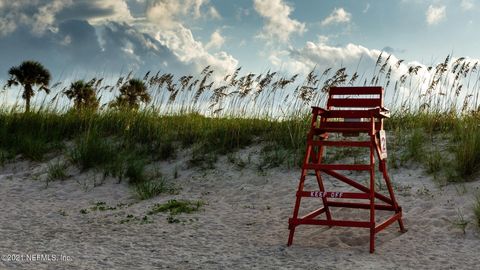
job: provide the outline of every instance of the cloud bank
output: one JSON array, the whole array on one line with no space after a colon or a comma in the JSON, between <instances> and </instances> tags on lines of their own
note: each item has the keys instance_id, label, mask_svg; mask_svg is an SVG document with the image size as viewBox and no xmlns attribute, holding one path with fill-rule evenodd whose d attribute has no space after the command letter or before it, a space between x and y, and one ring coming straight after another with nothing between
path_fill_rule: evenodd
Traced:
<instances>
[{"instance_id":1,"label":"cloud bank","mask_svg":"<svg viewBox=\"0 0 480 270\"><path fill-rule=\"evenodd\" d=\"M288 42L291 35L294 34L301 34L305 32L306 28L305 24L290 18L290 15L293 10L291 7L281 0L254 0L254 7L258 14L265 19L265 24L259 36L264 39L269 40L276 40L283 43Z\"/></svg>"},{"instance_id":2,"label":"cloud bank","mask_svg":"<svg viewBox=\"0 0 480 270\"><path fill-rule=\"evenodd\" d=\"M83 77L87 74L116 74L132 70L140 75L150 70L158 70L180 74L197 72L207 65L212 65L219 73L233 71L239 63L234 57L223 51L218 51L223 44L224 39L220 32L214 32L207 46L196 40L189 28L182 23L182 16L194 19L219 19L222 15L206 0L181 0L177 1L157 0L73 0L30 0L8 1L0 0L0 78L5 78L10 67L28 59L40 60L54 75L60 74ZM134 16L131 7L141 4L147 8L141 13Z\"/></svg>"}]
</instances>

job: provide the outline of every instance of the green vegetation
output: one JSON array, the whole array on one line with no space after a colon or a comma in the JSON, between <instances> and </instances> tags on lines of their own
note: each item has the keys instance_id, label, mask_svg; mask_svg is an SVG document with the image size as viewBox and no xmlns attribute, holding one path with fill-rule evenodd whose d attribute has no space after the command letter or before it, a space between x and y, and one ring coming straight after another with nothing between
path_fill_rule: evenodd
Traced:
<instances>
[{"instance_id":1,"label":"green vegetation","mask_svg":"<svg viewBox=\"0 0 480 270\"><path fill-rule=\"evenodd\" d=\"M134 188L135 193L140 200L148 199L156 196L162 193L166 193L173 194L177 192L177 188L175 188L173 184L168 182L161 174L160 172L156 172L152 173L145 172L144 167L140 166L135 168L136 172L132 172L127 169L126 176L129 177L129 182ZM136 179L135 181L131 179Z\"/></svg>"},{"instance_id":2,"label":"green vegetation","mask_svg":"<svg viewBox=\"0 0 480 270\"><path fill-rule=\"evenodd\" d=\"M454 148L454 153L456 162L455 166L455 170L461 179L465 179L469 177L473 174L478 171L479 166L480 162L480 130L479 123L478 119L467 118L458 126L456 132L455 136L456 144Z\"/></svg>"},{"instance_id":3,"label":"green vegetation","mask_svg":"<svg viewBox=\"0 0 480 270\"><path fill-rule=\"evenodd\" d=\"M167 218L168 223L177 223L181 221L174 216L183 213L191 213L199 210L205 203L201 201L176 200L175 199L167 202L163 204L155 204L151 209L151 210L147 212L147 215L151 215L156 214L162 212L169 212L169 216Z\"/></svg>"},{"instance_id":4,"label":"green vegetation","mask_svg":"<svg viewBox=\"0 0 480 270\"><path fill-rule=\"evenodd\" d=\"M427 173L434 174L432 175L436 176L436 173L440 171L444 165L443 157L440 151L436 150L430 152L426 158L426 167Z\"/></svg>"},{"instance_id":5,"label":"green vegetation","mask_svg":"<svg viewBox=\"0 0 480 270\"><path fill-rule=\"evenodd\" d=\"M68 167L66 163L62 162L58 162L54 163L50 163L48 166L47 173L47 185L49 181L62 180L68 178L68 176L66 172L67 167Z\"/></svg>"},{"instance_id":6,"label":"green vegetation","mask_svg":"<svg viewBox=\"0 0 480 270\"><path fill-rule=\"evenodd\" d=\"M120 224L129 223L135 221L140 222L140 224L144 224L153 223L153 221L149 219L149 217L148 216L144 216L141 218L138 217L131 214L128 214L125 219L120 220Z\"/></svg>"},{"instance_id":7,"label":"green vegetation","mask_svg":"<svg viewBox=\"0 0 480 270\"><path fill-rule=\"evenodd\" d=\"M86 170L95 167L100 167L109 163L116 154L116 149L114 144L103 138L101 140L98 134L91 132L87 133L76 140L75 146L70 154L71 159L73 163L79 165L82 170Z\"/></svg>"},{"instance_id":8,"label":"green vegetation","mask_svg":"<svg viewBox=\"0 0 480 270\"><path fill-rule=\"evenodd\" d=\"M90 209L93 211L101 211L114 210L118 208L114 206L109 206L105 203L107 202L100 201L98 202L96 202Z\"/></svg>"},{"instance_id":9,"label":"green vegetation","mask_svg":"<svg viewBox=\"0 0 480 270\"><path fill-rule=\"evenodd\" d=\"M120 94L116 98L111 104L111 106L123 109L132 109L137 110L139 107L141 102L145 103L149 103L151 99L150 95L147 91L147 87L143 81L139 79L130 79L127 83L121 86L119 90Z\"/></svg>"},{"instance_id":10,"label":"green vegetation","mask_svg":"<svg viewBox=\"0 0 480 270\"><path fill-rule=\"evenodd\" d=\"M199 210L199 208L205 204L201 201L195 201L195 202L184 200L169 200L169 201L163 204L155 204L152 208L152 209L146 214L151 215L161 212L168 212L172 215L176 215L182 213L191 213L195 211Z\"/></svg>"},{"instance_id":11,"label":"green vegetation","mask_svg":"<svg viewBox=\"0 0 480 270\"><path fill-rule=\"evenodd\" d=\"M458 228L464 233L462 234L466 234L466 228L470 222L467 220L465 218L461 210L459 208L457 211L457 217L453 220L450 221L451 225Z\"/></svg>"},{"instance_id":12,"label":"green vegetation","mask_svg":"<svg viewBox=\"0 0 480 270\"><path fill-rule=\"evenodd\" d=\"M81 214L88 214L90 210L91 211L93 212L98 211L102 212L105 211L110 211L119 209L129 205L122 203L118 203L117 205L113 206L108 205L106 202L102 201L97 201L99 202L95 202L89 209L82 208L80 211Z\"/></svg>"},{"instance_id":13,"label":"green vegetation","mask_svg":"<svg viewBox=\"0 0 480 270\"><path fill-rule=\"evenodd\" d=\"M173 190L170 188L168 188L166 182L163 180L157 181L153 180L149 180L147 181L141 182L135 185L135 191L138 196L139 199L143 200L151 198L165 192L170 192Z\"/></svg>"},{"instance_id":14,"label":"green vegetation","mask_svg":"<svg viewBox=\"0 0 480 270\"><path fill-rule=\"evenodd\" d=\"M99 105L96 95L96 89L94 88L97 82L95 79L90 80L92 81L86 82L82 80L78 80L74 82L72 82L69 89L63 92L69 99L74 101L74 109L78 111L85 110L85 109L96 110Z\"/></svg>"},{"instance_id":15,"label":"green vegetation","mask_svg":"<svg viewBox=\"0 0 480 270\"><path fill-rule=\"evenodd\" d=\"M423 160L424 156L424 150L425 136L422 129L414 129L409 136L406 141L405 153L404 154L403 160L411 160L416 162L420 162Z\"/></svg>"}]
</instances>

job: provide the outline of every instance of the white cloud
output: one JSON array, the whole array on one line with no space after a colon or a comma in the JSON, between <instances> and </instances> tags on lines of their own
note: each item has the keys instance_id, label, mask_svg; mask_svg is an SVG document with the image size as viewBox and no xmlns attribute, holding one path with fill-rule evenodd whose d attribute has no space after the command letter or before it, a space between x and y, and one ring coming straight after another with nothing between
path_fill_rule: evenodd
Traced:
<instances>
[{"instance_id":1,"label":"white cloud","mask_svg":"<svg viewBox=\"0 0 480 270\"><path fill-rule=\"evenodd\" d=\"M161 29L156 33L155 38L172 51L179 59L181 61L188 64L193 64L198 71L209 65L213 67L217 74L222 76L226 73L234 71L238 64L238 61L232 56L223 51L213 54L208 53L206 49L201 42L195 40L190 29L187 28L180 24L175 29L163 30Z\"/></svg>"},{"instance_id":2,"label":"white cloud","mask_svg":"<svg viewBox=\"0 0 480 270\"><path fill-rule=\"evenodd\" d=\"M194 38L192 31L182 24L186 17L195 19L220 18L217 10L208 4L209 0L136 0L146 5L145 18L133 18L126 0L0 0L0 37L17 31L19 35L13 35L6 38L16 40L18 36L41 40L42 44L28 44L28 50L7 52L2 56L13 54L9 61L17 59L19 55L29 58L33 55L37 57L37 51L43 51L37 58L44 61L53 70L57 70L71 59L75 59L75 67L87 70L103 68L117 72L117 68L124 66L135 71L168 67L170 72L197 72L209 64L216 71L214 75L223 76L227 72L233 72L239 63L232 55L222 51L215 53L208 52L208 48L220 49L224 42L224 38L219 30L212 34L210 42L206 46ZM11 49L15 42L9 42Z\"/></svg>"},{"instance_id":3,"label":"white cloud","mask_svg":"<svg viewBox=\"0 0 480 270\"><path fill-rule=\"evenodd\" d=\"M290 35L294 33L301 34L306 31L305 24L290 18L290 13L294 10L281 0L254 0L254 7L258 14L265 18L266 22L260 35L259 36L267 40L276 39L281 42L288 42Z\"/></svg>"},{"instance_id":4,"label":"white cloud","mask_svg":"<svg viewBox=\"0 0 480 270\"><path fill-rule=\"evenodd\" d=\"M171 29L177 27L180 22L182 16L190 16L197 19L202 16L201 9L202 5L208 4L209 0L177 0L173 1L165 0L157 0L151 2L148 7L146 13L148 20L155 23L160 27L164 29ZM213 18L219 18L220 15L216 9L212 6L210 6L207 14Z\"/></svg>"},{"instance_id":5,"label":"white cloud","mask_svg":"<svg viewBox=\"0 0 480 270\"><path fill-rule=\"evenodd\" d=\"M472 0L462 0L460 5L463 10L470 10L474 8L474 1Z\"/></svg>"},{"instance_id":6,"label":"white cloud","mask_svg":"<svg viewBox=\"0 0 480 270\"><path fill-rule=\"evenodd\" d=\"M41 36L48 30L55 32L58 23L57 18L60 14L66 11L68 15L74 17L67 17L64 19L86 19L89 23L96 24L109 20L120 21L132 21L133 19L125 0L33 0L19 0L15 1L0 1L0 35L5 35L14 31L20 26L27 26L34 35ZM86 9L89 14L85 14Z\"/></svg>"},{"instance_id":7,"label":"white cloud","mask_svg":"<svg viewBox=\"0 0 480 270\"><path fill-rule=\"evenodd\" d=\"M63 8L72 4L72 0L62 0L46 1L42 0L32 1L21 0L17 1L4 1L0 2L0 35L6 35L16 30L19 26L23 25L28 26L33 34L37 35L41 35L48 29L54 29L55 16Z\"/></svg>"},{"instance_id":8,"label":"white cloud","mask_svg":"<svg viewBox=\"0 0 480 270\"><path fill-rule=\"evenodd\" d=\"M96 16L88 20L89 22L94 24L108 20L128 22L134 20L131 14L127 4L125 0L91 0L87 2L90 6L95 6L96 9L105 10L110 10L109 14L104 16ZM81 1L75 0L76 4Z\"/></svg>"},{"instance_id":9,"label":"white cloud","mask_svg":"<svg viewBox=\"0 0 480 270\"><path fill-rule=\"evenodd\" d=\"M225 39L221 34L219 30L216 30L216 31L212 33L210 40L206 45L205 48L206 50L213 48L217 49L221 47L224 44L225 40Z\"/></svg>"},{"instance_id":10,"label":"white cloud","mask_svg":"<svg viewBox=\"0 0 480 270\"><path fill-rule=\"evenodd\" d=\"M209 14L211 18L216 19L220 19L222 18L218 11L217 10L214 6L210 6L209 10Z\"/></svg>"},{"instance_id":11,"label":"white cloud","mask_svg":"<svg viewBox=\"0 0 480 270\"><path fill-rule=\"evenodd\" d=\"M154 23L159 27L165 29L170 29L178 26L178 22L176 17L180 14L185 16L189 7L183 5L178 1L159 1L148 8L146 12L146 16L148 20Z\"/></svg>"},{"instance_id":12,"label":"white cloud","mask_svg":"<svg viewBox=\"0 0 480 270\"><path fill-rule=\"evenodd\" d=\"M70 35L66 35L64 39L60 42L61 45L66 46L70 45L72 41L71 37Z\"/></svg>"},{"instance_id":13,"label":"white cloud","mask_svg":"<svg viewBox=\"0 0 480 270\"><path fill-rule=\"evenodd\" d=\"M61 10L65 7L73 4L72 0L56 0L38 8L38 13L34 14L33 19L32 25L32 29L33 33L40 35L44 33L48 28L53 29L55 21L55 15Z\"/></svg>"},{"instance_id":14,"label":"white cloud","mask_svg":"<svg viewBox=\"0 0 480 270\"><path fill-rule=\"evenodd\" d=\"M6 17L0 18L0 37L4 35L6 35L16 30L17 26L13 17L12 19L12 16L9 16L7 15Z\"/></svg>"},{"instance_id":15,"label":"white cloud","mask_svg":"<svg viewBox=\"0 0 480 270\"><path fill-rule=\"evenodd\" d=\"M338 66L340 64L343 66L355 66L360 59L368 60L366 59L375 60L381 52L380 50L372 50L360 45L348 44L344 47L339 47L331 46L323 42L315 43L311 42L307 42L303 48L299 49L291 49L289 56L292 60L295 67L294 72L298 72L303 73L310 70L316 66L325 68Z\"/></svg>"},{"instance_id":16,"label":"white cloud","mask_svg":"<svg viewBox=\"0 0 480 270\"><path fill-rule=\"evenodd\" d=\"M372 49L356 44L350 43L344 46L333 46L326 43L328 41L320 39L319 43L308 42L301 48L291 48L287 51L275 51L271 52L269 59L272 65L290 74L308 74L314 67L318 71L322 72L328 68L337 69L341 67L346 67L348 74L352 75L357 69L367 76L371 76L377 60L380 54L383 54L382 62L389 56L380 50ZM412 65L417 63L404 63L397 68L393 70L391 76L393 80L397 79L408 71L408 65ZM391 55L388 62L390 66L395 66L399 59L393 55ZM367 77L361 77L362 81L357 80L356 84L363 84L363 80Z\"/></svg>"},{"instance_id":17,"label":"white cloud","mask_svg":"<svg viewBox=\"0 0 480 270\"><path fill-rule=\"evenodd\" d=\"M330 15L321 22L321 23L322 26L326 26L332 24L347 23L351 21L351 14L346 11L342 8L335 8Z\"/></svg>"},{"instance_id":18,"label":"white cloud","mask_svg":"<svg viewBox=\"0 0 480 270\"><path fill-rule=\"evenodd\" d=\"M446 18L446 7L444 6L436 6L430 5L427 10L426 15L426 21L429 25L433 25L437 24Z\"/></svg>"},{"instance_id":19,"label":"white cloud","mask_svg":"<svg viewBox=\"0 0 480 270\"><path fill-rule=\"evenodd\" d=\"M215 31L211 36L210 41L205 46L194 38L192 31L181 22L186 15L197 19L207 16L210 18L220 18L218 11L212 6L207 6L207 10L201 7L208 4L209 0L180 0L176 1L158 0L152 3L147 9L146 13L148 22L144 27L146 31L150 33L162 44L168 48L178 57L181 62L192 65L199 71L209 64L216 70L218 74L222 74L234 71L239 62L234 57L222 51L214 54L209 53L207 50L213 48L220 48L225 41L219 30Z\"/></svg>"}]
</instances>

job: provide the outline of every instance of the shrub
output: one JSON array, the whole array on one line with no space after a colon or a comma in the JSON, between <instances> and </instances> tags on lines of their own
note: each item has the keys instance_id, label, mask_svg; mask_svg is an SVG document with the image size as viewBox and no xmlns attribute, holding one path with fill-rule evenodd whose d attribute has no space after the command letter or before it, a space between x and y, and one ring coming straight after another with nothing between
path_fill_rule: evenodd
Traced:
<instances>
[{"instance_id":1,"label":"shrub","mask_svg":"<svg viewBox=\"0 0 480 270\"><path fill-rule=\"evenodd\" d=\"M480 130L477 126L476 122L468 122L466 123L461 123L460 125L461 131L457 131L458 137L458 143L454 149L455 163L455 170L460 178L464 180L469 177L476 172L479 167L480 161Z\"/></svg>"},{"instance_id":2,"label":"shrub","mask_svg":"<svg viewBox=\"0 0 480 270\"><path fill-rule=\"evenodd\" d=\"M125 177L128 178L130 184L135 184L133 185L141 184L147 181L147 177L145 173L145 167L146 165L144 160L129 160L127 165L126 163L126 166Z\"/></svg>"},{"instance_id":3,"label":"shrub","mask_svg":"<svg viewBox=\"0 0 480 270\"><path fill-rule=\"evenodd\" d=\"M421 129L414 129L409 138L408 139L407 138L405 151L403 156L403 160L412 160L417 162L421 162L424 155L423 150L424 152L424 147L425 135Z\"/></svg>"},{"instance_id":4,"label":"shrub","mask_svg":"<svg viewBox=\"0 0 480 270\"><path fill-rule=\"evenodd\" d=\"M69 176L66 174L67 164L63 162L57 162L55 163L51 163L48 165L47 172L47 181L62 180L66 179Z\"/></svg>"},{"instance_id":5,"label":"shrub","mask_svg":"<svg viewBox=\"0 0 480 270\"><path fill-rule=\"evenodd\" d=\"M104 166L114 159L118 152L112 142L110 142L106 139L99 136L93 132L88 132L81 137L81 138L77 140L76 144L73 150L71 151L70 156L73 162L81 166L81 170L86 170L91 168Z\"/></svg>"},{"instance_id":6,"label":"shrub","mask_svg":"<svg viewBox=\"0 0 480 270\"><path fill-rule=\"evenodd\" d=\"M140 200L142 200L149 199L158 195L165 192L172 192L173 190L174 189L168 187L166 181L162 178L158 180L149 180L141 182L138 183L134 185L134 189L137 196Z\"/></svg>"}]
</instances>

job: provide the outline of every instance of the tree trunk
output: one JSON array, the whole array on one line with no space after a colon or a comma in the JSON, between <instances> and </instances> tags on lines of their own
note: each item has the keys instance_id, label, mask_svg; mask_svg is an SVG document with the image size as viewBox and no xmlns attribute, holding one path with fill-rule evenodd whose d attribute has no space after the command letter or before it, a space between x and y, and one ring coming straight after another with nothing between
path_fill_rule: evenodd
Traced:
<instances>
[{"instance_id":1,"label":"tree trunk","mask_svg":"<svg viewBox=\"0 0 480 270\"><path fill-rule=\"evenodd\" d=\"M29 112L30 110L30 101L31 97L33 94L33 90L31 85L30 84L26 84L25 87L24 97L26 101L26 105L25 112Z\"/></svg>"}]
</instances>

